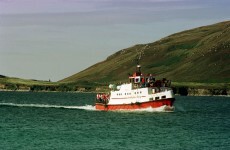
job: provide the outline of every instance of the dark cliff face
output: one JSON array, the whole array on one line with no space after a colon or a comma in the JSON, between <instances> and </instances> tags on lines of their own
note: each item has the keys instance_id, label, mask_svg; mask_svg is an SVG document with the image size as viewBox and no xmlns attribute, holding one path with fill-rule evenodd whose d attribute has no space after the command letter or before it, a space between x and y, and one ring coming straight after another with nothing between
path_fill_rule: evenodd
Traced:
<instances>
[{"instance_id":1,"label":"dark cliff face","mask_svg":"<svg viewBox=\"0 0 230 150\"><path fill-rule=\"evenodd\" d=\"M142 72L157 74L159 78L165 77L173 81L182 82L202 82L225 83L230 82L230 58L230 21L224 22L208 26L201 27L185 31L171 35L153 43L143 44L137 45L121 50L110 56L105 60L90 67L61 81L64 82L75 82L84 81L100 83L114 82L127 81L127 77L129 73L133 73L135 70L137 58L142 66Z\"/></svg>"},{"instance_id":2,"label":"dark cliff face","mask_svg":"<svg viewBox=\"0 0 230 150\"><path fill-rule=\"evenodd\" d=\"M188 95L193 96L202 96L206 95L208 96L223 95L229 95L230 93L229 93L230 91L226 89L201 89L189 88L188 91Z\"/></svg>"},{"instance_id":3,"label":"dark cliff face","mask_svg":"<svg viewBox=\"0 0 230 150\"><path fill-rule=\"evenodd\" d=\"M230 90L225 88L218 89L214 89L208 88L209 89L203 88L199 88L183 87L173 87L173 91L176 95L187 96L209 96L222 95L222 96L226 95L230 95Z\"/></svg>"}]
</instances>

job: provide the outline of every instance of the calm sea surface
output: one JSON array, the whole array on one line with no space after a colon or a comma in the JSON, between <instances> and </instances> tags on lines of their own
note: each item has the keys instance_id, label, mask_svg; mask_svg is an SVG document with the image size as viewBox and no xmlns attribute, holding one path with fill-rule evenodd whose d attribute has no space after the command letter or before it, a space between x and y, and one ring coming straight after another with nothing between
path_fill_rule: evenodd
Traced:
<instances>
[{"instance_id":1,"label":"calm sea surface","mask_svg":"<svg viewBox=\"0 0 230 150\"><path fill-rule=\"evenodd\" d=\"M176 97L175 104L176 108L175 112L107 112L95 111L94 104L94 100L95 94L85 93L47 93L13 92L0 92L0 150L17 149L33 150L50 149L71 149L78 150L85 149L90 150L101 149L116 150L120 149L131 150L166 150L170 149L175 150L195 150L199 149L204 150L230 150L230 97Z\"/></svg>"}]
</instances>

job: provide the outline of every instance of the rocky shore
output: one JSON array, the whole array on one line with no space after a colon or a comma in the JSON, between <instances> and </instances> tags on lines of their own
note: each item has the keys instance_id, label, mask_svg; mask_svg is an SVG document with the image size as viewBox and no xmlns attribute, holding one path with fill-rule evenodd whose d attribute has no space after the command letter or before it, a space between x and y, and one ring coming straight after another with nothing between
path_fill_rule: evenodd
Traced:
<instances>
[{"instance_id":1,"label":"rocky shore","mask_svg":"<svg viewBox=\"0 0 230 150\"><path fill-rule=\"evenodd\" d=\"M51 86L37 85L30 86L22 85L16 85L0 84L0 91L9 91L28 92L73 92L107 92L110 90L106 87L94 87L86 86L88 87L74 86L70 86L67 84L63 84ZM188 96L226 96L230 95L230 89L226 88L203 88L195 87L179 86L175 86L171 88L173 89L175 95Z\"/></svg>"},{"instance_id":2,"label":"rocky shore","mask_svg":"<svg viewBox=\"0 0 230 150\"><path fill-rule=\"evenodd\" d=\"M199 88L183 87L173 87L173 90L175 94L185 96L225 96L230 95L230 89L222 88L218 89L212 88L214 89L210 88Z\"/></svg>"}]
</instances>

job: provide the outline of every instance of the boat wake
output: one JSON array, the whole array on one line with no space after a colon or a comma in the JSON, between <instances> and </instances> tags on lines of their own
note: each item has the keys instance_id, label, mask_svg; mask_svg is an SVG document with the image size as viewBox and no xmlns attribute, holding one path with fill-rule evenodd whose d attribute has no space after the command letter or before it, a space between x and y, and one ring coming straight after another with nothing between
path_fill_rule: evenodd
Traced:
<instances>
[{"instance_id":1,"label":"boat wake","mask_svg":"<svg viewBox=\"0 0 230 150\"><path fill-rule=\"evenodd\" d=\"M21 107L29 107L44 108L56 108L71 109L78 109L85 110L89 110L93 111L97 109L94 108L96 107L91 105L79 106L70 106L60 105L56 105L40 104L24 104L8 103L0 103L0 106L6 106Z\"/></svg>"},{"instance_id":2,"label":"boat wake","mask_svg":"<svg viewBox=\"0 0 230 150\"><path fill-rule=\"evenodd\" d=\"M150 108L138 109L131 109L129 110L125 109L115 110L113 111L120 112L174 112L175 108L173 107L169 107L165 105L157 108L148 107Z\"/></svg>"},{"instance_id":3,"label":"boat wake","mask_svg":"<svg viewBox=\"0 0 230 150\"><path fill-rule=\"evenodd\" d=\"M101 110L96 110L95 106L91 105L79 106L73 106L57 105L40 104L25 104L9 103L0 103L0 106L4 106L21 107L26 107L43 108L50 108L73 109L85 110L92 111L99 111ZM166 105L162 106L158 108L151 108L151 107L143 109L127 110L128 109L113 110L113 112L172 112L174 111L174 107L169 109L168 109Z\"/></svg>"}]
</instances>

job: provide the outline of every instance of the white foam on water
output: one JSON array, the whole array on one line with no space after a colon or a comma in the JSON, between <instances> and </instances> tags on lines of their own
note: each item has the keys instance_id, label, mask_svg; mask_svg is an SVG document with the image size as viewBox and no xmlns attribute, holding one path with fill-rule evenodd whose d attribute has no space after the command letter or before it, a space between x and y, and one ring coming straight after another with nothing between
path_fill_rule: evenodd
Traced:
<instances>
[{"instance_id":1,"label":"white foam on water","mask_svg":"<svg viewBox=\"0 0 230 150\"><path fill-rule=\"evenodd\" d=\"M0 103L0 107L2 104L2 106L6 106L23 107L29 107L46 108L56 108L73 109L77 109L93 111L99 111L101 110L96 110L95 106L91 105L79 106L73 106L57 105L40 104L25 104L9 103ZM166 105L156 108L148 107L150 108L138 109L131 109L129 110L125 109L115 110L111 110L114 112L173 112L174 110L174 108L171 109L173 110L168 110Z\"/></svg>"},{"instance_id":2,"label":"white foam on water","mask_svg":"<svg viewBox=\"0 0 230 150\"><path fill-rule=\"evenodd\" d=\"M0 103L0 105L4 106L8 106L21 107L30 107L45 108L60 108L71 109L75 109L90 110L96 110L95 106L90 105L80 106L72 106L56 105L40 104L24 104L8 103Z\"/></svg>"},{"instance_id":3,"label":"white foam on water","mask_svg":"<svg viewBox=\"0 0 230 150\"><path fill-rule=\"evenodd\" d=\"M165 105L157 108L147 107L149 108L135 109L126 110L124 109L116 110L114 111L121 112L174 112L174 107L172 107L172 110L168 110L167 107L169 107Z\"/></svg>"},{"instance_id":4,"label":"white foam on water","mask_svg":"<svg viewBox=\"0 0 230 150\"><path fill-rule=\"evenodd\" d=\"M90 105L87 105L83 106L64 106L64 108L72 109L76 109L89 110L93 111L96 110L95 106Z\"/></svg>"}]
</instances>

